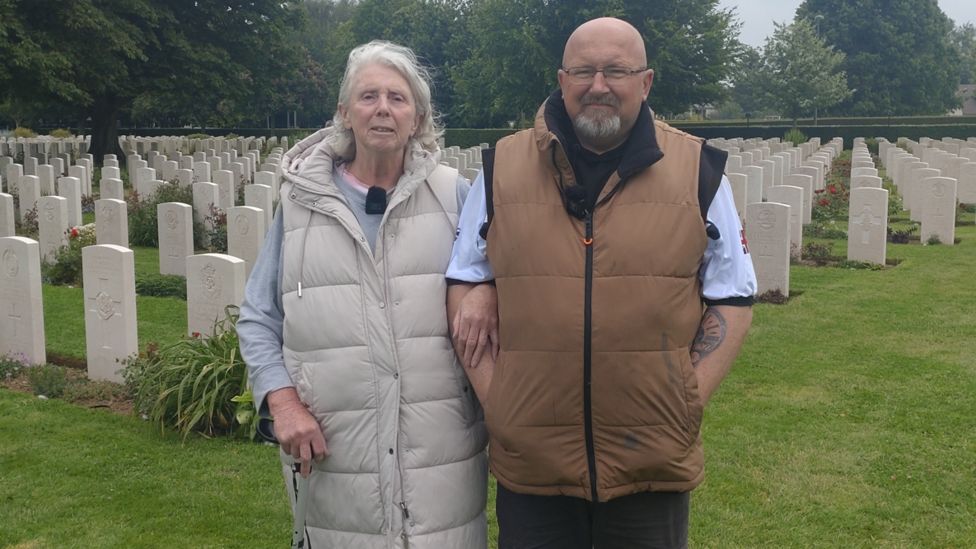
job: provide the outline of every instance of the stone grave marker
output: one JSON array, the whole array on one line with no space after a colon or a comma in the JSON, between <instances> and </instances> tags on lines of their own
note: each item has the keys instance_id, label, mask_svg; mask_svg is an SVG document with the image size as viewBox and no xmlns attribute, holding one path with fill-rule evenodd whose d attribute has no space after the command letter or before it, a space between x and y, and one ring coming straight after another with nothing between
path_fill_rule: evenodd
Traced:
<instances>
[{"instance_id":1,"label":"stone grave marker","mask_svg":"<svg viewBox=\"0 0 976 549\"><path fill-rule=\"evenodd\" d=\"M106 380L120 383L124 380L119 372L124 368L124 360L138 354L134 258L132 250L119 246L107 244L88 246L82 249L85 314L85 324L88 377L93 380Z\"/></svg>"},{"instance_id":2,"label":"stone grave marker","mask_svg":"<svg viewBox=\"0 0 976 549\"><path fill-rule=\"evenodd\" d=\"M217 206L226 211L227 209L236 205L236 193L233 180L234 176L233 172L226 170L219 170L214 173L214 182L218 187L218 191L219 198Z\"/></svg>"},{"instance_id":3,"label":"stone grave marker","mask_svg":"<svg viewBox=\"0 0 976 549\"><path fill-rule=\"evenodd\" d=\"M212 336L215 322L225 320L227 306L239 306L243 301L246 276L244 260L224 254L207 253L190 256L186 259L187 279L187 295L188 335L199 334L203 336Z\"/></svg>"},{"instance_id":4,"label":"stone grave marker","mask_svg":"<svg viewBox=\"0 0 976 549\"><path fill-rule=\"evenodd\" d=\"M39 242L42 262L52 262L60 249L68 244L67 235L68 226L67 209L67 199L59 196L45 196L37 200L38 216Z\"/></svg>"},{"instance_id":5,"label":"stone grave marker","mask_svg":"<svg viewBox=\"0 0 976 549\"><path fill-rule=\"evenodd\" d=\"M732 172L727 174L733 196L735 206L740 219L740 223L744 222L745 218L747 199L748 176L744 174Z\"/></svg>"},{"instance_id":6,"label":"stone grave marker","mask_svg":"<svg viewBox=\"0 0 976 549\"><path fill-rule=\"evenodd\" d=\"M813 177L807 174L795 173L785 177L785 182L787 186L800 187L803 192L802 196L803 202L801 212L801 224L810 224L812 220L813 184Z\"/></svg>"},{"instance_id":7,"label":"stone grave marker","mask_svg":"<svg viewBox=\"0 0 976 549\"><path fill-rule=\"evenodd\" d=\"M867 175L852 176L850 186L851 190L861 188L882 188L882 180L880 177Z\"/></svg>"},{"instance_id":8,"label":"stone grave marker","mask_svg":"<svg viewBox=\"0 0 976 549\"><path fill-rule=\"evenodd\" d=\"M192 223L192 207L186 204L175 202L157 204L158 224L159 260L160 274L185 276L186 257L194 254Z\"/></svg>"},{"instance_id":9,"label":"stone grave marker","mask_svg":"<svg viewBox=\"0 0 976 549\"><path fill-rule=\"evenodd\" d=\"M19 164L9 164L5 167L3 175L6 182L6 191L12 194L17 193L19 188L19 183L24 175L23 166Z\"/></svg>"},{"instance_id":10,"label":"stone grave marker","mask_svg":"<svg viewBox=\"0 0 976 549\"><path fill-rule=\"evenodd\" d=\"M861 261L884 265L886 260L888 196L888 191L881 188L866 188L853 189L850 194L849 220L847 258L853 261Z\"/></svg>"},{"instance_id":11,"label":"stone grave marker","mask_svg":"<svg viewBox=\"0 0 976 549\"><path fill-rule=\"evenodd\" d=\"M796 186L778 185L770 188L768 196L768 202L784 204L790 207L789 214L790 244L791 256L798 258L802 257L803 236L802 232L803 222L803 212L804 202L803 197L804 189Z\"/></svg>"},{"instance_id":12,"label":"stone grave marker","mask_svg":"<svg viewBox=\"0 0 976 549\"><path fill-rule=\"evenodd\" d=\"M236 206L227 210L227 226L228 254L245 260L245 275L249 275L263 243L266 230L264 214L260 209L248 206Z\"/></svg>"},{"instance_id":13,"label":"stone grave marker","mask_svg":"<svg viewBox=\"0 0 976 549\"><path fill-rule=\"evenodd\" d=\"M96 243L100 245L105 244L111 244L127 248L129 247L127 215L127 205L125 201L120 199L106 198L95 201Z\"/></svg>"},{"instance_id":14,"label":"stone grave marker","mask_svg":"<svg viewBox=\"0 0 976 549\"><path fill-rule=\"evenodd\" d=\"M23 356L26 362L33 365L46 363L45 336L41 282L41 273L39 244L32 239L16 236L0 237L0 327L0 355Z\"/></svg>"},{"instance_id":15,"label":"stone grave marker","mask_svg":"<svg viewBox=\"0 0 976 549\"><path fill-rule=\"evenodd\" d=\"M124 200L124 194L123 183L121 179L111 178L113 179L103 179L100 188L100 198L105 199L113 199Z\"/></svg>"},{"instance_id":16,"label":"stone grave marker","mask_svg":"<svg viewBox=\"0 0 976 549\"><path fill-rule=\"evenodd\" d=\"M82 191L81 182L78 178L72 177L61 177L58 182L58 195L66 199L66 208L68 227L76 227L82 225Z\"/></svg>"},{"instance_id":17,"label":"stone grave marker","mask_svg":"<svg viewBox=\"0 0 976 549\"><path fill-rule=\"evenodd\" d=\"M14 202L12 194L0 193L0 237L4 237L15 236L15 229L16 221L14 209Z\"/></svg>"},{"instance_id":18,"label":"stone grave marker","mask_svg":"<svg viewBox=\"0 0 976 549\"><path fill-rule=\"evenodd\" d=\"M244 187L245 197L245 205L255 207L262 210L264 221L265 230L271 226L273 215L273 205L272 190L270 186L253 184Z\"/></svg>"},{"instance_id":19,"label":"stone grave marker","mask_svg":"<svg viewBox=\"0 0 976 549\"><path fill-rule=\"evenodd\" d=\"M38 177L33 175L25 175L20 178L19 190L20 208L19 216L23 224L26 214L37 207L37 203L41 196L40 189L40 183Z\"/></svg>"},{"instance_id":20,"label":"stone grave marker","mask_svg":"<svg viewBox=\"0 0 976 549\"><path fill-rule=\"evenodd\" d=\"M960 203L967 204L976 204L976 162L968 162L960 166L957 193L957 198Z\"/></svg>"},{"instance_id":21,"label":"stone grave marker","mask_svg":"<svg viewBox=\"0 0 976 549\"><path fill-rule=\"evenodd\" d=\"M921 181L920 200L923 204L921 217L920 240L924 244L933 238L937 238L942 245L954 245L957 180L943 177L929 177Z\"/></svg>"},{"instance_id":22,"label":"stone grave marker","mask_svg":"<svg viewBox=\"0 0 976 549\"><path fill-rule=\"evenodd\" d=\"M45 164L37 166L37 176L39 180L39 187L41 196L48 196L57 194L55 186L55 172L53 166Z\"/></svg>"},{"instance_id":23,"label":"stone grave marker","mask_svg":"<svg viewBox=\"0 0 976 549\"><path fill-rule=\"evenodd\" d=\"M750 252L758 283L757 295L761 295L769 291L779 290L784 296L789 296L789 264L791 239L789 221L789 205L767 202L765 203L752 203L747 206L747 217L745 228Z\"/></svg>"}]
</instances>

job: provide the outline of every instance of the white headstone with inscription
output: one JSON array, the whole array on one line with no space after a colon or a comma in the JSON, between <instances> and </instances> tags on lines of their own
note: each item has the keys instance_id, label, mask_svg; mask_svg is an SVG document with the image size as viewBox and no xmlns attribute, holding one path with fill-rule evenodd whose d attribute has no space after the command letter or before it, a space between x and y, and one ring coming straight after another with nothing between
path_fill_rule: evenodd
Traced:
<instances>
[{"instance_id":1,"label":"white headstone with inscription","mask_svg":"<svg viewBox=\"0 0 976 549\"><path fill-rule=\"evenodd\" d=\"M67 200L59 196L45 196L37 200L39 240L42 262L52 262L60 249L68 244L67 235L68 228L67 207Z\"/></svg>"},{"instance_id":2,"label":"white headstone with inscription","mask_svg":"<svg viewBox=\"0 0 976 549\"><path fill-rule=\"evenodd\" d=\"M22 357L29 365L45 364L46 358L39 243L26 237L10 236L0 238L0 327L0 356Z\"/></svg>"},{"instance_id":3,"label":"white headstone with inscription","mask_svg":"<svg viewBox=\"0 0 976 549\"><path fill-rule=\"evenodd\" d=\"M789 273L790 245L791 241L789 219L789 205L766 202L764 203L752 203L747 206L747 217L745 227L750 253L757 278L758 286L757 295L772 291L779 291L785 296L789 296Z\"/></svg>"},{"instance_id":4,"label":"white headstone with inscription","mask_svg":"<svg viewBox=\"0 0 976 549\"><path fill-rule=\"evenodd\" d=\"M126 359L138 355L134 258L132 250L111 244L88 246L82 249L87 362L89 379L106 380L122 383L123 379L120 373Z\"/></svg>"},{"instance_id":5,"label":"white headstone with inscription","mask_svg":"<svg viewBox=\"0 0 976 549\"><path fill-rule=\"evenodd\" d=\"M955 179L943 177L929 177L921 181L921 193L920 200L923 204L922 209L920 232L920 241L925 244L936 239L943 245L954 245L957 184Z\"/></svg>"},{"instance_id":6,"label":"white headstone with inscription","mask_svg":"<svg viewBox=\"0 0 976 549\"><path fill-rule=\"evenodd\" d=\"M186 204L175 202L157 204L158 224L159 260L160 274L185 276L186 257L193 254L192 207Z\"/></svg>"},{"instance_id":7,"label":"white headstone with inscription","mask_svg":"<svg viewBox=\"0 0 976 549\"><path fill-rule=\"evenodd\" d=\"M853 261L861 261L884 265L886 260L888 196L888 191L881 188L870 188L866 187L854 189L850 191L847 258Z\"/></svg>"},{"instance_id":8,"label":"white headstone with inscription","mask_svg":"<svg viewBox=\"0 0 976 549\"><path fill-rule=\"evenodd\" d=\"M107 198L95 201L96 244L112 244L128 248L127 204L123 200Z\"/></svg>"},{"instance_id":9,"label":"white headstone with inscription","mask_svg":"<svg viewBox=\"0 0 976 549\"><path fill-rule=\"evenodd\" d=\"M187 272L187 295L188 335L199 334L205 336L212 335L215 323L226 319L226 307L231 306L239 306L243 301L246 276L244 260L224 254L207 253L195 255L187 258L186 264Z\"/></svg>"}]
</instances>

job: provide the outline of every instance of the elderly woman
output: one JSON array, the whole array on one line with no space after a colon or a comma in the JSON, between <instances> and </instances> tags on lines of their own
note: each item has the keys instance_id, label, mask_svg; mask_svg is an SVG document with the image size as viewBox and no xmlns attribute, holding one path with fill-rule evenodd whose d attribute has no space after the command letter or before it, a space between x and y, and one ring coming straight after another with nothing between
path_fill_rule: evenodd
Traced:
<instances>
[{"instance_id":1,"label":"elderly woman","mask_svg":"<svg viewBox=\"0 0 976 549\"><path fill-rule=\"evenodd\" d=\"M348 548L486 548L486 435L473 392L453 352L447 321L445 272L450 258L458 213L469 186L453 169L439 165L438 129L431 103L429 77L408 48L376 40L351 51L341 86L334 124L297 143L283 158L284 176L279 209L247 284L238 329L256 403L271 413L288 485L297 480L291 466L297 462L309 488L305 535L311 547Z\"/></svg>"}]
</instances>

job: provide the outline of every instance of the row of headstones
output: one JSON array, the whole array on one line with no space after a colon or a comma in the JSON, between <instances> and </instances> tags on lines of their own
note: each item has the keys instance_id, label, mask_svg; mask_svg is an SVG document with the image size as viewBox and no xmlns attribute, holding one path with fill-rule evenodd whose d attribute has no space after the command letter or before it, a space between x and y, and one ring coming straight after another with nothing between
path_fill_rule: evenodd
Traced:
<instances>
[{"instance_id":1,"label":"row of headstones","mask_svg":"<svg viewBox=\"0 0 976 549\"><path fill-rule=\"evenodd\" d=\"M880 138L879 143L879 155L889 175L903 199L903 208L909 212L910 219L920 223L920 239L924 243L935 237L943 244L952 245L955 237L955 213L957 204L976 204L976 140L965 142L949 142L924 139L919 142L900 138L901 147ZM973 146L963 148L962 143Z\"/></svg>"},{"instance_id":2,"label":"row of headstones","mask_svg":"<svg viewBox=\"0 0 976 549\"><path fill-rule=\"evenodd\" d=\"M273 136L269 138L261 137L241 137L230 139L223 137L218 137L199 139L176 136L158 137L144 137L124 135L119 138L120 147L127 155L134 154L145 156L154 151L172 157L181 152L189 153L214 151L221 153L235 151L242 155L253 149L262 150L266 147L270 149L280 147L284 150L288 150L289 142L287 137L278 138Z\"/></svg>"},{"instance_id":3,"label":"row of headstones","mask_svg":"<svg viewBox=\"0 0 976 549\"><path fill-rule=\"evenodd\" d=\"M855 138L852 150L848 220L847 260L872 263L882 265L886 264L889 191L883 188L882 180L875 166L874 160L863 138Z\"/></svg>"},{"instance_id":4,"label":"row of headstones","mask_svg":"<svg viewBox=\"0 0 976 549\"><path fill-rule=\"evenodd\" d=\"M217 170L217 184L206 181L193 182L193 206L171 203L158 205L160 270L162 274L184 275L185 257L193 254L193 221L205 223L214 205L227 213L228 253L246 260L248 273L260 247L265 233L271 222L273 203L277 185L281 150L276 148L262 167L266 170L255 174L257 183L244 186L245 206L235 207L236 192L232 172ZM38 210L39 238L43 261L51 261L58 250L67 243L67 230L81 224L81 204L76 181L62 177L61 195L41 196L34 190L36 181L29 176L20 176L20 165L13 164L8 167L21 194L21 220L34 205ZM128 246L127 211L122 183L114 155L106 155L103 161L102 178L100 186L102 199L95 201L97 243ZM13 201L12 195L0 194L0 236L14 236ZM133 156L128 161L147 176L153 176L154 168L140 168L141 157ZM209 177L209 162L195 162L196 173L203 178ZM152 159L165 167L167 160L157 153ZM163 181L149 179L149 184L157 188ZM256 159L257 151L250 151L248 158ZM212 158L219 166L222 158Z\"/></svg>"},{"instance_id":5,"label":"row of headstones","mask_svg":"<svg viewBox=\"0 0 976 549\"><path fill-rule=\"evenodd\" d=\"M90 141L90 136L77 136L66 138L56 138L48 136L31 138L12 137L6 138L0 137L0 156L10 156L15 157L22 154L24 158L33 157L39 159L41 164L47 164L50 157L66 154L76 157L88 152Z\"/></svg>"},{"instance_id":6,"label":"row of headstones","mask_svg":"<svg viewBox=\"0 0 976 549\"><path fill-rule=\"evenodd\" d=\"M460 175L473 182L482 168L482 150L489 147L489 143L482 143L477 146L462 149L458 146L442 147L441 163L452 167L458 169Z\"/></svg>"},{"instance_id":7,"label":"row of headstones","mask_svg":"<svg viewBox=\"0 0 976 549\"><path fill-rule=\"evenodd\" d=\"M29 158L25 164L14 163L10 156L0 156L0 196L9 197L14 193L20 196L19 220L23 221L29 211L36 207L39 199L44 196L60 195L67 199L69 220L75 225L81 224L82 196L90 196L92 192L92 171L94 163L90 155L84 155L76 160L77 164L66 164L63 158L51 158L52 164L37 165L37 158ZM13 217L1 217L0 222L0 236L9 236L13 234L9 229L13 221Z\"/></svg>"},{"instance_id":8,"label":"row of headstones","mask_svg":"<svg viewBox=\"0 0 976 549\"><path fill-rule=\"evenodd\" d=\"M86 354L89 378L122 382L120 371L126 360L138 353L137 319L133 252L125 247L113 245L94 245L82 249ZM0 237L0 324L0 355L22 357L28 364L40 364L46 362L43 298L41 290L40 245L27 237ZM188 335L210 336L217 321L225 319L227 305L241 305L246 276L244 263L241 259L222 254L201 254L186 258Z\"/></svg>"}]
</instances>

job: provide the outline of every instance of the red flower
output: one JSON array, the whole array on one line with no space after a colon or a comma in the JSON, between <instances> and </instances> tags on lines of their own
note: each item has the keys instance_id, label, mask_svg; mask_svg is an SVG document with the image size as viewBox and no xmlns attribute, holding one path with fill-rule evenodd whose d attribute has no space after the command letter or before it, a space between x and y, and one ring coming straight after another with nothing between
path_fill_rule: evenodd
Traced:
<instances>
[{"instance_id":1,"label":"red flower","mask_svg":"<svg viewBox=\"0 0 976 549\"><path fill-rule=\"evenodd\" d=\"M827 188L828 192L831 194L837 194L838 191L835 185L829 185Z\"/></svg>"},{"instance_id":2,"label":"red flower","mask_svg":"<svg viewBox=\"0 0 976 549\"><path fill-rule=\"evenodd\" d=\"M79 232L77 227L72 227L70 231L70 238L74 239L78 237L79 236Z\"/></svg>"},{"instance_id":3,"label":"red flower","mask_svg":"<svg viewBox=\"0 0 976 549\"><path fill-rule=\"evenodd\" d=\"M819 205L822 206L827 206L831 203L830 202L827 198L821 198L818 202Z\"/></svg>"},{"instance_id":4,"label":"red flower","mask_svg":"<svg viewBox=\"0 0 976 549\"><path fill-rule=\"evenodd\" d=\"M192 338L197 339L201 337L201 333L199 332L192 332L192 335L191 333Z\"/></svg>"}]
</instances>

